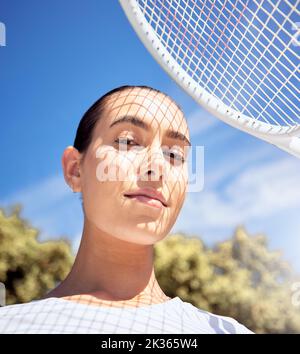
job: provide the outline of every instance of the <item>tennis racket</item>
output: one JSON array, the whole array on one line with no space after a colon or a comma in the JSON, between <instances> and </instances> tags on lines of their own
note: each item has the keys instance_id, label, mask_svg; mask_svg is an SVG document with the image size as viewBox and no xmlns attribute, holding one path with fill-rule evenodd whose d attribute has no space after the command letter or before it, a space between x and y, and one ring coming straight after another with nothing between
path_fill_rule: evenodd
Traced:
<instances>
[{"instance_id":1,"label":"tennis racket","mask_svg":"<svg viewBox=\"0 0 300 354\"><path fill-rule=\"evenodd\" d=\"M152 55L163 68L193 99L219 119L232 126L268 142L300 158L299 65L300 35L300 1L288 0L277 1L263 0L222 0L218 1L176 0L119 0L122 7L136 33Z\"/></svg>"}]
</instances>

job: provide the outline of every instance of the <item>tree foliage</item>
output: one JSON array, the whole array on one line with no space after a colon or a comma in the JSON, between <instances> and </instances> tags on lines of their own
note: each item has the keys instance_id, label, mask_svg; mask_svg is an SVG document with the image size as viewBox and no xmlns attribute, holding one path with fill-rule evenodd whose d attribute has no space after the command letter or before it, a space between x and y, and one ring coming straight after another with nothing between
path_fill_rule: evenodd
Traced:
<instances>
[{"instance_id":1,"label":"tree foliage","mask_svg":"<svg viewBox=\"0 0 300 354\"><path fill-rule=\"evenodd\" d=\"M212 249L207 249L198 237L188 237L184 235L170 235L155 246L155 268L158 282L167 294L172 297L177 296L199 308L218 314L232 317L257 333L300 333L300 308L292 304L292 297L291 286L298 280L287 262L283 261L281 253L268 251L267 238L263 235L249 236L243 227L238 227L231 239L218 244Z\"/></svg>"},{"instance_id":2,"label":"tree foliage","mask_svg":"<svg viewBox=\"0 0 300 354\"><path fill-rule=\"evenodd\" d=\"M73 260L70 244L67 240L63 240L43 242L39 242L38 237L39 231L28 224L27 221L20 218L21 206L16 206L8 217L4 210L0 208L0 282L4 283L6 288L6 304L22 303L41 298L46 292L52 288L68 274Z\"/></svg>"}]
</instances>

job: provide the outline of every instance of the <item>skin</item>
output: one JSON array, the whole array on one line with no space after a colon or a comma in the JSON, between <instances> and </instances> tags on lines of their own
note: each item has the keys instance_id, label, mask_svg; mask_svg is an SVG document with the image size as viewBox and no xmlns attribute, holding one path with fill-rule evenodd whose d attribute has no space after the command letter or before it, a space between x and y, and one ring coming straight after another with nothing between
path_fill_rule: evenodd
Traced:
<instances>
[{"instance_id":1,"label":"skin","mask_svg":"<svg viewBox=\"0 0 300 354\"><path fill-rule=\"evenodd\" d=\"M170 152L176 152L177 156L188 157L187 143L173 138L167 138L165 133L169 129L182 133L189 139L189 134L186 120L174 101L162 94L145 89L135 88L113 94L107 101L103 115L95 126L91 143L84 154L80 153L71 145L63 151L62 162L65 180L74 191L82 193L84 217L84 224L81 242L73 267L65 280L44 297L59 297L69 300L103 306L125 307L136 307L164 302L170 299L161 289L155 276L153 258L153 246L167 236L175 222L185 199L188 178L187 162L177 163L168 157ZM127 192L144 187L150 187L162 193L167 201L167 207L157 208L123 196ZM147 131L128 122L109 126L124 115L137 117L150 126L151 130ZM102 180L104 167L113 167L119 172L125 173L128 179ZM126 137L135 141L128 146L127 152L119 149L127 146L114 141Z\"/></svg>"}]
</instances>

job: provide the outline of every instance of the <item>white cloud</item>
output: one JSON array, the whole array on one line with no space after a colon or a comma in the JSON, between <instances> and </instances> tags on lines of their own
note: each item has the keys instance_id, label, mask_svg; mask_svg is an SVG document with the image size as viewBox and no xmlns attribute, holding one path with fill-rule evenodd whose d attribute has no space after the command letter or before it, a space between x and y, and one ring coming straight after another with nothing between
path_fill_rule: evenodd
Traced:
<instances>
[{"instance_id":1,"label":"white cloud","mask_svg":"<svg viewBox=\"0 0 300 354\"><path fill-rule=\"evenodd\" d=\"M255 166L259 163L263 163L271 158L274 152L273 148L268 144L260 141L250 148L245 144L239 147L238 151L229 151L229 148L225 146L220 146L220 151L226 151L226 155L222 154L222 159L216 163L214 167L210 168L206 168L205 173L205 186L211 187L216 185L221 182L226 178L232 178L240 173L240 171L254 164Z\"/></svg>"},{"instance_id":2,"label":"white cloud","mask_svg":"<svg viewBox=\"0 0 300 354\"><path fill-rule=\"evenodd\" d=\"M2 205L6 205L16 203L21 203L26 205L27 212L33 213L37 212L38 214L41 210L49 207L49 205L54 205L64 198L70 194L70 189L67 185L62 174L57 174L49 177L27 188L19 190L14 193L4 200L0 201Z\"/></svg>"},{"instance_id":3,"label":"white cloud","mask_svg":"<svg viewBox=\"0 0 300 354\"><path fill-rule=\"evenodd\" d=\"M82 222L82 216L81 205L77 194L73 194L67 185L62 174L58 174L49 177L27 188L16 191L15 193L0 202L1 206L8 207L16 203L21 203L23 207L21 216L29 221L32 226L37 228L41 231L40 239L63 237L71 237L79 232Z\"/></svg>"},{"instance_id":4,"label":"white cloud","mask_svg":"<svg viewBox=\"0 0 300 354\"><path fill-rule=\"evenodd\" d=\"M187 117L187 120L191 136L195 136L203 133L218 125L219 124L220 126L220 123L217 118L215 118L210 114L202 108L198 108L197 110Z\"/></svg>"},{"instance_id":5,"label":"white cloud","mask_svg":"<svg viewBox=\"0 0 300 354\"><path fill-rule=\"evenodd\" d=\"M243 172L234 180L227 187L224 194L234 207L239 212L241 216L249 218L262 218L288 208L300 208L300 190L299 186L300 176L300 164L294 159L288 157L282 160L250 168Z\"/></svg>"},{"instance_id":6,"label":"white cloud","mask_svg":"<svg viewBox=\"0 0 300 354\"><path fill-rule=\"evenodd\" d=\"M233 227L240 223L271 216L279 212L287 209L300 208L300 190L299 186L300 176L300 166L295 159L288 157L284 159L246 168L233 179L229 180L222 189L216 189L213 185L208 188L206 184L202 193L188 194L182 211L183 215L181 219L189 226L194 225L194 227L200 226L224 228ZM182 224L180 228L185 228Z\"/></svg>"}]
</instances>

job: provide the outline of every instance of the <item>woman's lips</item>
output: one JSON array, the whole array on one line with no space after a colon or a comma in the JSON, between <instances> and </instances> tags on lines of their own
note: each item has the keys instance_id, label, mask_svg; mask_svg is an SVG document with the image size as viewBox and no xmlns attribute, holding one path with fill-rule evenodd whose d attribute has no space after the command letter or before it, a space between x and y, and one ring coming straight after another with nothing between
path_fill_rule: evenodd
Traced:
<instances>
[{"instance_id":1,"label":"woman's lips","mask_svg":"<svg viewBox=\"0 0 300 354\"><path fill-rule=\"evenodd\" d=\"M132 199L134 199L138 201L146 204L152 207L159 208L165 207L164 206L161 201L158 200L153 198L142 195L125 195L125 197Z\"/></svg>"}]
</instances>

